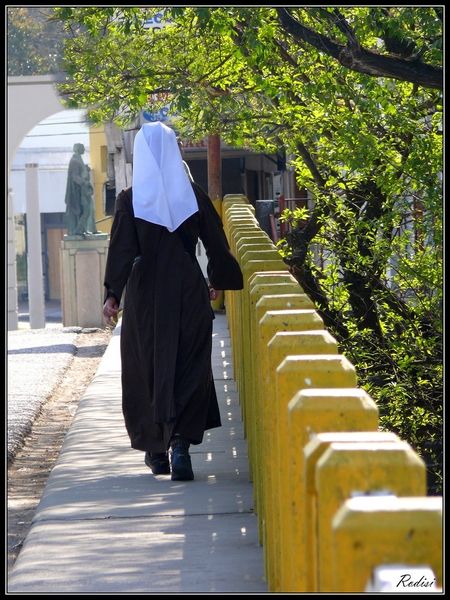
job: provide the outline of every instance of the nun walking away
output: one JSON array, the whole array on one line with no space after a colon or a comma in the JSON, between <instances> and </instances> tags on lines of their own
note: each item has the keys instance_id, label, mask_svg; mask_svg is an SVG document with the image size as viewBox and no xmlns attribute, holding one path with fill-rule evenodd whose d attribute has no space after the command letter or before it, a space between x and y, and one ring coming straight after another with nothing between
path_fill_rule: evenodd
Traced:
<instances>
[{"instance_id":1,"label":"nun walking away","mask_svg":"<svg viewBox=\"0 0 450 600\"><path fill-rule=\"evenodd\" d=\"M133 448L145 452L145 464L156 474L171 474L172 480L190 480L194 478L189 451L190 444L201 444L205 430L221 426L221 422L211 366L213 310L209 301L215 290L242 289L243 281L241 270L228 245L219 216L206 193L187 176L174 131L161 122L143 124L134 141L132 187L120 192L117 198L105 274L105 299L103 311L106 321L112 323L117 315L123 292L126 286L120 341L122 368L122 406L125 424ZM208 260L207 270L210 290L197 261L195 249L199 237L203 242Z\"/></svg>"}]
</instances>

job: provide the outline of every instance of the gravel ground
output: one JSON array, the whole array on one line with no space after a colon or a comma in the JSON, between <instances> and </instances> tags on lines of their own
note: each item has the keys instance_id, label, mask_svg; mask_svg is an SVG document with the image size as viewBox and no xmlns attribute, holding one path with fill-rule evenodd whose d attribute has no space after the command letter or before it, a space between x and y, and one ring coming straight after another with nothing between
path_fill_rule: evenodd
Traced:
<instances>
[{"instance_id":1,"label":"gravel ground","mask_svg":"<svg viewBox=\"0 0 450 600\"><path fill-rule=\"evenodd\" d=\"M39 413L46 399L50 397L61 382L65 372L71 363L76 350L75 340L80 333L88 331L81 328L58 328L54 327L43 329L21 329L8 332L7 392L8 396L7 412L8 432L8 463L13 459L23 442L24 437L30 432L32 424Z\"/></svg>"}]
</instances>

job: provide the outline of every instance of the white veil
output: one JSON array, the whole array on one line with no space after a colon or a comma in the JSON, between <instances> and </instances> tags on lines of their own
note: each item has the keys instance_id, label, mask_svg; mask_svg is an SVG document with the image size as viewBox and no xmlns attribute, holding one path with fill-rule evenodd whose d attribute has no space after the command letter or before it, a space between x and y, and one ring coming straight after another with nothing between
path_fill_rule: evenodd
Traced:
<instances>
[{"instance_id":1,"label":"white veil","mask_svg":"<svg viewBox=\"0 0 450 600\"><path fill-rule=\"evenodd\" d=\"M197 200L185 169L174 131L159 121L143 125L135 137L133 155L133 165L132 192L134 215L149 222L164 226L171 232L178 228L183 222L198 210Z\"/></svg>"}]
</instances>

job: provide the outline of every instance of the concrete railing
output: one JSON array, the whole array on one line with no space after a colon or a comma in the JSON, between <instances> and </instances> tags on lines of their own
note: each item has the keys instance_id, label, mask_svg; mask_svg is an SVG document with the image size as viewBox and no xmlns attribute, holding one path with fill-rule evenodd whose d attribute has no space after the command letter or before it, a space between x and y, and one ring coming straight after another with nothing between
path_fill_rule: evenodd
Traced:
<instances>
[{"instance_id":1,"label":"concrete railing","mask_svg":"<svg viewBox=\"0 0 450 600\"><path fill-rule=\"evenodd\" d=\"M249 453L260 539L264 547L265 571L270 592L364 592L376 569L385 564L428 568L435 574L436 586L442 586L442 498L426 497L426 472L424 462L407 443L394 434L379 431L377 404L358 385L354 367L338 350L336 341L326 329L312 302L289 272L272 242L259 226L252 207L243 196L228 195L222 200L222 218L231 249L239 261L244 277L244 290L225 292L225 303L232 343L234 365Z\"/></svg>"}]
</instances>

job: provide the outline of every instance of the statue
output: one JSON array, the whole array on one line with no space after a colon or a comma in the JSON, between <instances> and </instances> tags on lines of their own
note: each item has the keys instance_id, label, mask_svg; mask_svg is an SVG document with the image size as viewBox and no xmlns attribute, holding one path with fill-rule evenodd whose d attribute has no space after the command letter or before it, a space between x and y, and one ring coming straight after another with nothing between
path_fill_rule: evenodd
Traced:
<instances>
[{"instance_id":1,"label":"statue","mask_svg":"<svg viewBox=\"0 0 450 600\"><path fill-rule=\"evenodd\" d=\"M73 155L69 163L65 200L66 206L66 223L69 235L85 236L87 234L94 234L98 233L95 223L93 197L93 186L91 180L90 167L84 163L81 156L85 151L84 145L80 143L76 143L73 147Z\"/></svg>"}]
</instances>

